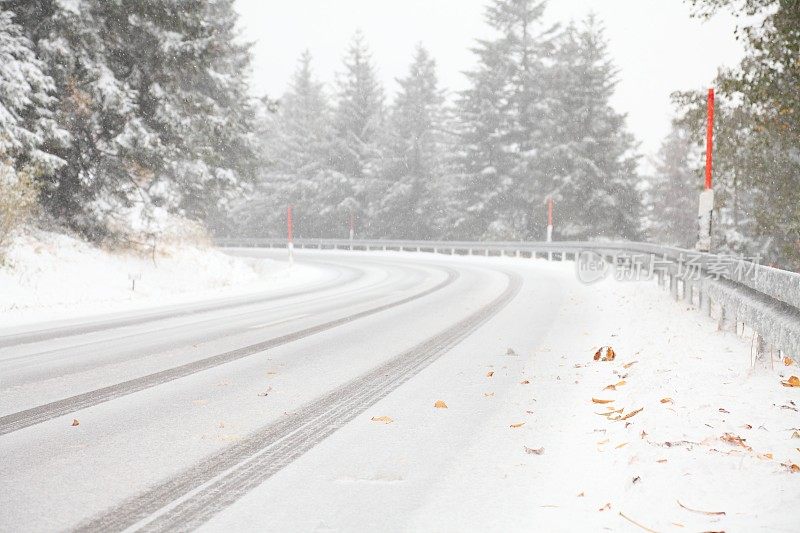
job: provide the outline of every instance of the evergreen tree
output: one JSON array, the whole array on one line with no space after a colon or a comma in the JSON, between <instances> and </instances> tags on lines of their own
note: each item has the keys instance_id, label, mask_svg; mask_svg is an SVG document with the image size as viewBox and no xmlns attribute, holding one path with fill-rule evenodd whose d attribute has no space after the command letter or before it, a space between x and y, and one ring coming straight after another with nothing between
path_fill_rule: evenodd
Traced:
<instances>
[{"instance_id":1,"label":"evergreen tree","mask_svg":"<svg viewBox=\"0 0 800 533\"><path fill-rule=\"evenodd\" d=\"M698 230L697 223L697 201L700 183L695 172L697 156L694 145L688 131L681 126L675 125L661 145L655 164L654 174L650 180L650 187L647 194L648 211L647 215L648 223L647 234L650 239L659 243L687 248L693 247L697 239Z\"/></svg>"},{"instance_id":2,"label":"evergreen tree","mask_svg":"<svg viewBox=\"0 0 800 533\"><path fill-rule=\"evenodd\" d=\"M285 227L285 210L287 205L293 204L297 237L344 237L345 220L339 205L347 199L347 181L344 176L331 168L332 134L332 112L322 84L314 78L311 65L311 55L307 50L300 57L289 88L280 100L276 114L269 114L266 118L272 125L263 137L263 149L268 155L268 168L262 177L253 206L256 218L262 220L258 225L266 224L265 233L282 234Z\"/></svg>"},{"instance_id":3,"label":"evergreen tree","mask_svg":"<svg viewBox=\"0 0 800 533\"><path fill-rule=\"evenodd\" d=\"M549 139L531 161L544 175L542 179L559 206L555 234L563 239L583 240L599 237L634 239L640 238L642 207L633 137L625 130L625 116L615 111L610 104L616 82L616 71L608 57L604 35L593 16L589 16L580 29L571 23L560 37L551 76L551 122Z\"/></svg>"},{"instance_id":4,"label":"evergreen tree","mask_svg":"<svg viewBox=\"0 0 800 533\"><path fill-rule=\"evenodd\" d=\"M140 191L156 204L201 221L209 216L245 182L252 180L255 168L254 143L251 136L253 111L246 78L250 59L247 47L236 42L234 0L153 0L148 2L104 2L96 8L105 24L111 69L136 90L138 108L144 127L155 136L147 146L132 146L138 174L136 183Z\"/></svg>"},{"instance_id":5,"label":"evergreen tree","mask_svg":"<svg viewBox=\"0 0 800 533\"><path fill-rule=\"evenodd\" d=\"M39 176L41 187L41 202L46 212L67 227L95 240L106 238L109 234L107 217L115 211L120 202L127 203L130 198L132 176L129 170L137 168L125 154L128 145L148 145L150 139L136 113L136 91L116 78L108 66L101 19L94 13L97 1L67 2L60 0L7 0L3 7L14 13L25 34L33 43L36 55L45 66L45 73L53 79L58 100L54 106L54 121L66 132L48 146L48 151L63 160L65 164Z\"/></svg>"},{"instance_id":6,"label":"evergreen tree","mask_svg":"<svg viewBox=\"0 0 800 533\"><path fill-rule=\"evenodd\" d=\"M548 115L548 100L542 96L553 29L543 25L544 2L529 0L493 0L487 8L486 21L498 36L492 40L480 40L473 51L478 57L478 69L467 73L471 87L462 93L459 103L459 114L463 123L461 130L461 155L463 172L457 194L462 207L463 217L454 221L455 235L464 237L525 238L531 225L530 214L533 200L531 192L539 188L536 178L525 174L520 163L536 152L538 142L546 137L546 128L542 131L540 119Z\"/></svg>"},{"instance_id":7,"label":"evergreen tree","mask_svg":"<svg viewBox=\"0 0 800 533\"><path fill-rule=\"evenodd\" d=\"M437 226L442 209L441 202L440 178L443 172L443 150L444 136L442 131L444 96L438 85L435 62L423 46L418 45L407 76L398 80L400 90L392 107L390 120L389 161L386 170L386 175L391 184L381 200L375 217L381 237L431 239L443 230Z\"/></svg>"},{"instance_id":8,"label":"evergreen tree","mask_svg":"<svg viewBox=\"0 0 800 533\"><path fill-rule=\"evenodd\" d=\"M3 168L3 177L8 180L16 179L18 173L33 177L53 172L64 164L63 160L46 151L46 144L63 136L64 132L59 129L52 118L55 99L52 94L55 87L52 79L44 73L45 65L35 56L32 43L23 35L22 28L13 22L13 12L0 10L0 164Z\"/></svg>"},{"instance_id":9,"label":"evergreen tree","mask_svg":"<svg viewBox=\"0 0 800 533\"><path fill-rule=\"evenodd\" d=\"M369 227L370 213L374 209L387 184L381 180L384 125L384 92L377 78L363 35L360 31L355 34L344 60L344 70L338 78L338 96L334 120L333 169L346 177L345 199L336 205L337 210L343 218L349 213L367 222L367 234L371 231Z\"/></svg>"}]
</instances>

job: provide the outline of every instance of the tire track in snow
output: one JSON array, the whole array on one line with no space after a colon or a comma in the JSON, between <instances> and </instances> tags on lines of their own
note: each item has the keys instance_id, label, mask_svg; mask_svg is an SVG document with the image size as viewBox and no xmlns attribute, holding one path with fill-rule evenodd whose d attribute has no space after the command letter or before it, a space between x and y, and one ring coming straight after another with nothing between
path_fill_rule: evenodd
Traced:
<instances>
[{"instance_id":1,"label":"tire track in snow","mask_svg":"<svg viewBox=\"0 0 800 533\"><path fill-rule=\"evenodd\" d=\"M321 332L364 318L427 296L453 283L460 276L455 270L440 266L447 274L447 278L434 286L404 298L288 334L213 356L129 380L116 384L66 398L0 417L0 436L9 433L124 396L178 379L314 335Z\"/></svg>"},{"instance_id":2,"label":"tire track in snow","mask_svg":"<svg viewBox=\"0 0 800 533\"><path fill-rule=\"evenodd\" d=\"M418 373L496 314L516 296L522 284L521 277L512 273L505 273L509 281L503 293L477 311L450 327L361 376L315 400L284 418L253 433L242 441L203 460L179 474L77 526L77 531L118 531L130 528L151 531L194 530L312 448Z\"/></svg>"}]
</instances>

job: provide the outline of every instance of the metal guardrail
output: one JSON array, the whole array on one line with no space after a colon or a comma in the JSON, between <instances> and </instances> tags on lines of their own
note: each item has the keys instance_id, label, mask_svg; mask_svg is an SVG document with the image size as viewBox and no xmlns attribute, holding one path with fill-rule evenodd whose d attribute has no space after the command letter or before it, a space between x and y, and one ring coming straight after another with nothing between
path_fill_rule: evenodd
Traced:
<instances>
[{"instance_id":1,"label":"metal guardrail","mask_svg":"<svg viewBox=\"0 0 800 533\"><path fill-rule=\"evenodd\" d=\"M738 332L740 323L749 326L757 335L756 350L760 353L776 349L781 353L800 357L800 274L764 266L738 258L646 243L628 242L600 242L450 241L360 240L334 239L294 239L294 248L349 250L387 250L427 252L458 255L506 255L581 262L598 258L610 265L633 272L644 272L658 279L659 285L668 286L673 298L686 300L718 320L720 328ZM247 247L286 248L286 239L260 238L218 238L215 242L220 247Z\"/></svg>"}]
</instances>

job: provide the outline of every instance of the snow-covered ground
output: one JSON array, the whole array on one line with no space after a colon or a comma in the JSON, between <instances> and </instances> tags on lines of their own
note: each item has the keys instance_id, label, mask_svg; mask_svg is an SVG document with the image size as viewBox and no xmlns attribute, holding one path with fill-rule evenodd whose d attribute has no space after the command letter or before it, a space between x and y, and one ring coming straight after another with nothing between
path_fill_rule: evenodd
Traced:
<instances>
[{"instance_id":1,"label":"snow-covered ground","mask_svg":"<svg viewBox=\"0 0 800 533\"><path fill-rule=\"evenodd\" d=\"M17 459L0 467L0 494L11 503L0 514L0 526L23 530L64 529L171 479L185 480L185 472L204 458L240 445L292 412L448 328L499 296L512 273L523 281L518 295L492 318L404 384L286 462L272 477L253 483L255 469L242 476L243 496L203 525L207 531L748 531L797 531L796 506L800 498L800 474L792 471L800 461L800 388L782 387L781 380L800 373L796 363L751 369L750 339L717 330L713 321L671 298L653 282L578 282L573 264L510 258L452 257L431 254L299 251L298 262L331 261L373 273L327 294L265 303L252 312L230 311L122 331L124 341L115 341L114 330L31 346L29 357L8 351L7 375L20 385L0 392L0 403L10 412L257 343L423 290L440 282L448 271L458 273L452 284L421 299L147 389L57 417L0 437L0 451ZM64 374L34 382L22 364L45 363L55 356L66 362ZM614 361L594 361L593 356L601 346L614 347ZM274 443L264 442L253 448L254 457ZM193 483L205 483L202 471Z\"/></svg>"},{"instance_id":2,"label":"snow-covered ground","mask_svg":"<svg viewBox=\"0 0 800 533\"><path fill-rule=\"evenodd\" d=\"M793 473L791 464L800 464L800 389L782 387L779 381L798 370L775 361L773 369L751 370L749 339L717 331L713 321L673 300L654 283L606 281L588 286L576 281L572 264L500 258L470 260L525 273L525 289L507 309L408 383L211 521L207 529L279 530L532 531L797 531L796 506L800 498L800 473ZM593 361L597 348L609 345L617 351L614 361ZM434 406L440 399L448 408Z\"/></svg>"},{"instance_id":3,"label":"snow-covered ground","mask_svg":"<svg viewBox=\"0 0 800 533\"><path fill-rule=\"evenodd\" d=\"M26 323L177 304L308 284L320 276L314 266L298 265L289 268L287 262L261 258L233 257L210 247L197 244L178 245L174 244L158 247L155 256L146 252L104 250L67 235L31 229L13 241L5 254L5 261L0 266L0 327Z\"/></svg>"}]
</instances>

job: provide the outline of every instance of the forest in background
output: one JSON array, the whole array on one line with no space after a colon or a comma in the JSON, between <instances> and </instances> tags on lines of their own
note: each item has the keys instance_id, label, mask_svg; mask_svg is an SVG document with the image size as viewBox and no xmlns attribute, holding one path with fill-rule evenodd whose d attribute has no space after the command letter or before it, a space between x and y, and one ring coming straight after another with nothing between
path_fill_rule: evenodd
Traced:
<instances>
[{"instance_id":1,"label":"forest in background","mask_svg":"<svg viewBox=\"0 0 800 533\"><path fill-rule=\"evenodd\" d=\"M234 0L0 0L0 242L29 214L35 224L75 233L93 242L119 246L159 237L173 217L195 221L219 235L276 236L284 233L286 205L294 204L298 237L347 237L350 216L355 220L357 237L433 239L544 239L547 197L556 202L555 239L637 239L691 247L696 237L697 196L703 180L705 87L675 93L676 120L655 161L653 175L641 175L636 141L609 102L619 75L607 51L601 24L593 18L554 26L542 22L546 3L533 0L489 0L485 15L494 37L474 42L475 67L467 73L468 89L452 95L437 82L435 58L420 43L392 101L379 83L365 36L356 32L334 84L324 84L314 76L312 52L304 52L285 95L254 99L248 86L249 50L237 37ZM717 74L715 250L762 256L764 262L798 270L800 261L800 2L793 0L690 0L696 17L709 17L719 10L757 16L759 22L736 30L748 50L740 65Z\"/></svg>"}]
</instances>

